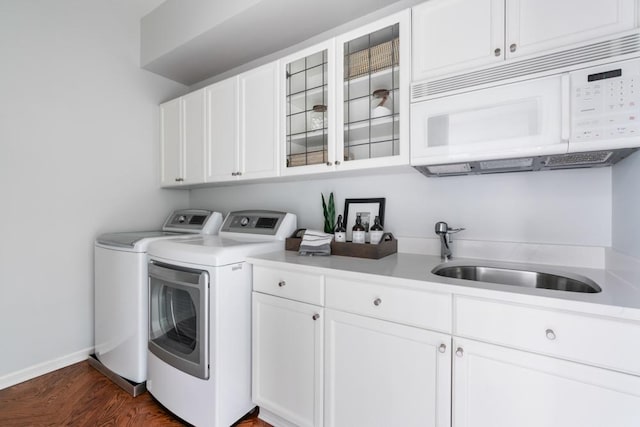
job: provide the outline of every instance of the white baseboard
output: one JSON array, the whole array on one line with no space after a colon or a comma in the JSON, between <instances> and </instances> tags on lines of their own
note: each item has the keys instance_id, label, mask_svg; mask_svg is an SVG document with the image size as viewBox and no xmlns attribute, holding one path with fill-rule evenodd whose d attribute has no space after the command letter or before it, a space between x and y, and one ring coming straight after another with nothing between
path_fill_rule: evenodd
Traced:
<instances>
[{"instance_id":1,"label":"white baseboard","mask_svg":"<svg viewBox=\"0 0 640 427\"><path fill-rule=\"evenodd\" d=\"M0 377L0 390L4 389L23 382L54 371L61 368L86 360L93 352L95 348L92 347L46 362L38 364L10 374Z\"/></svg>"}]
</instances>

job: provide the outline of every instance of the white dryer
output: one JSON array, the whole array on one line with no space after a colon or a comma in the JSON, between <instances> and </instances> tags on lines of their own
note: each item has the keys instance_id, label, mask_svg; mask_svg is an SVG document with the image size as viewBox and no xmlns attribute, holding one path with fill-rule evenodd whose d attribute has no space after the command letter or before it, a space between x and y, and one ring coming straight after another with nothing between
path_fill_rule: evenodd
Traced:
<instances>
[{"instance_id":1,"label":"white dryer","mask_svg":"<svg viewBox=\"0 0 640 427\"><path fill-rule=\"evenodd\" d=\"M146 357L148 322L148 292L147 249L150 243L155 241L191 237L196 233L217 234L223 218L220 213L207 210L188 209L173 212L166 220L161 230L153 231L110 233L100 235L95 241L95 274L94 278L95 320L94 326L95 342L95 356L102 366L95 366L135 395L126 385L119 381L113 374L135 383L143 383L146 379L147 364Z\"/></svg>"},{"instance_id":2,"label":"white dryer","mask_svg":"<svg viewBox=\"0 0 640 427\"><path fill-rule=\"evenodd\" d=\"M163 405L179 417L196 426L228 427L256 406L251 401L251 307L252 273L251 266L245 262L246 256L284 250L284 239L292 234L296 227L296 216L289 213L266 211L241 211L228 214L218 236L200 236L189 239L153 242L149 247L149 329L147 390Z\"/></svg>"}]
</instances>

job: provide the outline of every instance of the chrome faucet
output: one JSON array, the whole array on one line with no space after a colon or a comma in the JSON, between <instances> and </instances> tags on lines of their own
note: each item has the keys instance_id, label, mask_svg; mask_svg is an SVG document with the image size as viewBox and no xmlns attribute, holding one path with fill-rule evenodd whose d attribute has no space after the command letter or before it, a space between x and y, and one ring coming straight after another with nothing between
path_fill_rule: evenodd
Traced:
<instances>
[{"instance_id":1,"label":"chrome faucet","mask_svg":"<svg viewBox=\"0 0 640 427\"><path fill-rule=\"evenodd\" d=\"M451 234L459 232L465 230L465 228L455 228L457 229L450 228L446 222L440 221L435 224L435 233L440 236L441 248L441 258L446 261L447 261L452 257L452 253L450 245L452 242L451 238Z\"/></svg>"}]
</instances>

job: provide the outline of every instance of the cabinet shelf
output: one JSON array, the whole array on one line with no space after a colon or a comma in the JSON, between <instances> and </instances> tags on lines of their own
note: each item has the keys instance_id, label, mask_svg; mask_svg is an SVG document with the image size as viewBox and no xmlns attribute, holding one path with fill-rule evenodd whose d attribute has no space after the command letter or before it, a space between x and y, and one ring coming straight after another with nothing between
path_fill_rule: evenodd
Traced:
<instances>
[{"instance_id":1,"label":"cabinet shelf","mask_svg":"<svg viewBox=\"0 0 640 427\"><path fill-rule=\"evenodd\" d=\"M343 128L345 142L351 146L355 145L385 141L399 138L399 114L387 116L345 124Z\"/></svg>"}]
</instances>

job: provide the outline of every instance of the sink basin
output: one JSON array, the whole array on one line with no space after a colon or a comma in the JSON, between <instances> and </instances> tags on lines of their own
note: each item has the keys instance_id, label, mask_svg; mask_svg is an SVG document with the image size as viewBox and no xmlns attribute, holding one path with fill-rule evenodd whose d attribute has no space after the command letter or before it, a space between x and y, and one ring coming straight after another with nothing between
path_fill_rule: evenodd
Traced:
<instances>
[{"instance_id":1,"label":"sink basin","mask_svg":"<svg viewBox=\"0 0 640 427\"><path fill-rule=\"evenodd\" d=\"M530 271L521 269L492 266L474 265L454 265L442 264L433 269L432 273L439 276L481 282L486 282L532 288L538 288L572 292L591 293L596 293L601 292L601 288L594 282L588 278L576 275L563 275L538 271Z\"/></svg>"}]
</instances>

